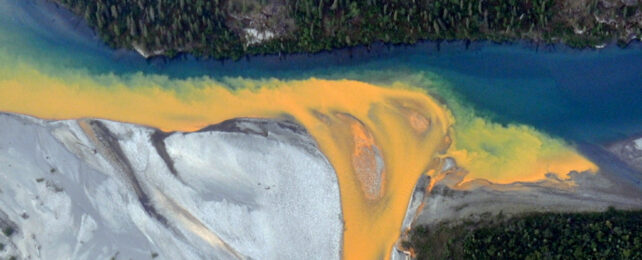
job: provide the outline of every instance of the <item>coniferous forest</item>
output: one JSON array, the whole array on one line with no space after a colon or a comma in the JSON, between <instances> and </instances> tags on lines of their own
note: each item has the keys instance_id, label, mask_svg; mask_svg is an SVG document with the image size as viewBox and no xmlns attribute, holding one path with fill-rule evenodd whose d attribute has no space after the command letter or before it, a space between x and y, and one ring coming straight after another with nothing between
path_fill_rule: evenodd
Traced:
<instances>
[{"instance_id":1,"label":"coniferous forest","mask_svg":"<svg viewBox=\"0 0 642 260\"><path fill-rule=\"evenodd\" d=\"M611 209L605 212L579 213L537 213L511 217L490 217L475 221L466 221L452 225L444 224L430 227L422 226L414 228L405 244L406 248L415 252L417 259L638 259L642 258L642 211L622 211Z\"/></svg>"},{"instance_id":2,"label":"coniferous forest","mask_svg":"<svg viewBox=\"0 0 642 260\"><path fill-rule=\"evenodd\" d=\"M526 40L538 43L554 43L561 42L578 48L595 46L607 42L618 41L622 46L642 35L642 3L638 1L598 0L233 0L54 0L84 18L105 42L116 48L136 48L152 54L160 54L172 56L179 51L216 58L237 58L247 55L304 52L312 53L330 49L362 45L367 46L375 42L398 44L411 44L421 40L462 40L466 41L489 40L498 42L517 40Z\"/></svg>"}]
</instances>

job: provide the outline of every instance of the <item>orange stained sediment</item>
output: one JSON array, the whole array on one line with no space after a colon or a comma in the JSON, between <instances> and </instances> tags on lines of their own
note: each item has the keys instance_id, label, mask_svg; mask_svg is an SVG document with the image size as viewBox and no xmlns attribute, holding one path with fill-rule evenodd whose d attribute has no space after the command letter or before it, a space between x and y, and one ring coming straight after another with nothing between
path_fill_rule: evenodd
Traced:
<instances>
[{"instance_id":1,"label":"orange stained sediment","mask_svg":"<svg viewBox=\"0 0 642 260\"><path fill-rule=\"evenodd\" d=\"M358 119L342 114L337 114L337 117L341 120L340 124L350 127L350 133L344 133L353 136L352 142L353 152L351 155L353 172L359 183L364 195L366 199L374 200L378 199L383 195L385 172L380 164L381 156L378 148L371 133Z\"/></svg>"},{"instance_id":2,"label":"orange stained sediment","mask_svg":"<svg viewBox=\"0 0 642 260\"><path fill-rule=\"evenodd\" d=\"M289 82L269 82L272 87L243 89L232 91L212 81L206 87L191 87L178 93L153 86L136 88L125 87L124 83L109 81L110 86L101 86L99 82L86 79L70 83L57 78L35 73L28 78L0 80L0 110L31 115L49 119L60 119L92 117L149 125L165 130L193 131L211 124L238 117L272 117L290 116L306 127L337 172L340 188L345 229L343 240L343 259L377 259L388 258L390 250L398 237L407 204L416 181L441 145L449 127L450 117L444 108L428 96L406 89L383 88L356 81L331 81L314 79ZM378 149L384 162L384 167L376 196L368 199L364 191L368 190L355 174L354 158L361 156L364 147ZM408 119L413 112L413 117L430 118L430 130L425 123L418 123L425 133L417 134L417 124ZM371 166L374 154L366 157ZM346 118L355 119L347 123Z\"/></svg>"},{"instance_id":3,"label":"orange stained sediment","mask_svg":"<svg viewBox=\"0 0 642 260\"><path fill-rule=\"evenodd\" d=\"M0 71L0 111L14 112L49 119L102 118L157 127L166 131L191 131L229 119L240 117L293 118L305 127L314 138L336 171L340 188L345 229L343 240L343 259L388 259L391 249L398 237L406 208L415 184L422 173L431 171L433 159L450 145L452 137L448 135L454 120L446 109L424 93L405 88L386 88L360 82L345 80L333 81L314 79L284 82L275 80L257 81L238 79L227 79L226 84L244 87L234 91L217 82L207 79L171 80L161 77L135 75L128 78L113 76L91 76L71 73L59 76L49 76L27 67L13 70ZM509 174L508 170L496 176L496 165L506 163L479 152L475 145L478 140L474 131L459 134L462 144L474 144L469 147L463 145L448 154L461 161L460 166L471 168L470 176L495 181L506 182L543 177L547 170L555 168L565 173L567 169L583 170L588 167L577 154L571 153L572 158L579 158L571 163L551 155L565 155L566 150L549 152L531 159L533 151L538 152L537 142L527 151L511 166L529 170L527 174ZM518 134L482 125L494 137L508 138ZM383 159L383 169L379 172L371 172L377 168L376 155ZM174 88L161 88L168 83ZM475 163L487 159L488 163Z\"/></svg>"}]
</instances>

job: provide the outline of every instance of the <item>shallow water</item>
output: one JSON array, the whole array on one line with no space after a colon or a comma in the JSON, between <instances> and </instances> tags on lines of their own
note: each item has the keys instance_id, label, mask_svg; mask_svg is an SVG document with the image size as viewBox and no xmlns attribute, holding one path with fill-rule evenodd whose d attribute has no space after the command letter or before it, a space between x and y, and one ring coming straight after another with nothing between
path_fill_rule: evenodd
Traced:
<instances>
[{"instance_id":1,"label":"shallow water","mask_svg":"<svg viewBox=\"0 0 642 260\"><path fill-rule=\"evenodd\" d=\"M22 57L60 66L83 69L95 74L129 74L135 72L163 74L171 78L181 78L208 76L216 78L234 76L249 78L275 77L282 79L304 79L310 76L377 81L360 77L360 71L382 70L435 73L448 84L451 90L479 112L489 115L501 123L521 122L572 141L605 142L642 132L642 110L639 105L642 98L642 44L636 43L625 49L612 46L599 50L574 50L561 46L533 46L525 44L499 45L484 42L471 44L468 49L461 42L441 43L438 50L436 43L421 43L413 47L376 45L370 53L364 48L309 55L254 57L237 61L203 61L186 56L170 61L158 58L148 61L131 51L111 50L102 44L83 23L53 5L31 0L27 1L3 0L0 9L2 25L1 35L11 35L14 41L2 47Z\"/></svg>"},{"instance_id":2,"label":"shallow water","mask_svg":"<svg viewBox=\"0 0 642 260\"><path fill-rule=\"evenodd\" d=\"M450 156L469 171L468 180L480 178L499 183L539 180L548 171L565 174L573 170L597 170L596 166L573 150L573 143L603 143L642 132L642 46L638 44L625 49L611 47L599 50L571 50L561 46L536 47L525 44L502 45L480 42L467 47L462 43L422 43L412 47L375 45L370 52L362 48L310 55L269 56L233 61L200 60L187 56L171 60L158 58L147 61L134 52L108 49L78 20L65 11L43 1L0 0L0 110L27 114L54 119L86 117L99 117L154 126L167 130L193 130L234 117L292 117L307 128L337 171L342 192L342 203L347 229L344 235L346 257L372 258L386 255L397 236L412 187L418 176L438 167L432 160ZM380 149L386 166L380 182L383 195L364 196L361 180L355 179L357 146L349 146L366 139ZM410 131L429 127L438 129L427 136ZM358 131L347 130L344 125L357 126ZM452 142L450 149L443 148Z\"/></svg>"}]
</instances>

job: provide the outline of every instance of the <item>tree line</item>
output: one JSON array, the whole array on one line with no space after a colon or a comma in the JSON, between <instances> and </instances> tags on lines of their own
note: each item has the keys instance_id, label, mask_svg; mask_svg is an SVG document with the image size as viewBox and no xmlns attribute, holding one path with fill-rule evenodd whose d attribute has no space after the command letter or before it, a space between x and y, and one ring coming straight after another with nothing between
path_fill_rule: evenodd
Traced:
<instances>
[{"instance_id":1,"label":"tree line","mask_svg":"<svg viewBox=\"0 0 642 260\"><path fill-rule=\"evenodd\" d=\"M247 55L304 52L312 52L359 45L369 45L375 42L398 44L411 44L421 40L490 40L498 42L519 39L524 39L543 42L563 41L575 47L593 46L617 34L616 26L592 24L583 35L576 33L566 18L559 15L560 2L567 0L286 0L276 1L287 9L287 17L295 20L296 28L286 35L251 45L244 44L242 32L231 30L227 24L232 17L230 0L55 0L85 18L90 26L94 28L100 37L112 47L123 48L141 47L147 50L160 50L171 56L177 52L189 52L196 55L217 58L237 58ZM626 18L639 11L639 5L635 7L626 6L617 12ZM261 6L275 1L257 0L239 0L242 5L247 1L252 1ZM588 11L598 10L598 0L591 0L591 5L586 7Z\"/></svg>"},{"instance_id":2,"label":"tree line","mask_svg":"<svg viewBox=\"0 0 642 260\"><path fill-rule=\"evenodd\" d=\"M508 217L501 214L494 217L486 216L476 220L467 220L457 223L444 223L432 226L413 227L408 239L401 244L406 248L415 252L417 259L642 259L642 211L620 211L611 208L604 212L564 213L533 213Z\"/></svg>"},{"instance_id":3,"label":"tree line","mask_svg":"<svg viewBox=\"0 0 642 260\"><path fill-rule=\"evenodd\" d=\"M537 214L510 221L506 224L480 228L467 237L464 243L464 254L467 259L491 259L496 258L519 259L642 259L642 212L618 211L612 209L603 213L559 213Z\"/></svg>"}]
</instances>

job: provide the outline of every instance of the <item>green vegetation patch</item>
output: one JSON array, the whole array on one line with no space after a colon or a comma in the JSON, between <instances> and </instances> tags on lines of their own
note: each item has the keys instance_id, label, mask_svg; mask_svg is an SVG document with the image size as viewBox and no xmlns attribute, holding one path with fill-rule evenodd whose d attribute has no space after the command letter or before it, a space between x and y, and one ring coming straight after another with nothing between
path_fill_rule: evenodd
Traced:
<instances>
[{"instance_id":1,"label":"green vegetation patch","mask_svg":"<svg viewBox=\"0 0 642 260\"><path fill-rule=\"evenodd\" d=\"M217 0L212 1L196 0L55 0L84 18L88 23L106 43L115 48L137 48L150 52L159 51L164 54L179 51L191 52L198 55L207 54L217 58L236 54L242 45L238 36L231 32L225 24L227 15L223 1ZM201 52L208 49L207 53Z\"/></svg>"},{"instance_id":2,"label":"green vegetation patch","mask_svg":"<svg viewBox=\"0 0 642 260\"><path fill-rule=\"evenodd\" d=\"M412 44L420 40L489 40L498 42L524 39L539 42L563 42L574 47L587 47L618 39L622 46L642 34L642 2L612 0L331 0L76 0L54 0L84 18L111 47L136 48L150 54L174 55L179 52L187 52L200 56L219 58L238 58L246 55L307 52L315 52L359 45L369 45L375 42L399 44Z\"/></svg>"},{"instance_id":3,"label":"green vegetation patch","mask_svg":"<svg viewBox=\"0 0 642 260\"><path fill-rule=\"evenodd\" d=\"M419 259L583 259L642 259L642 211L621 211L610 209L606 212L590 213L536 213L508 218L498 217L475 221L469 221L453 225L442 224L432 227L417 227L411 233L404 246L413 250Z\"/></svg>"}]
</instances>

